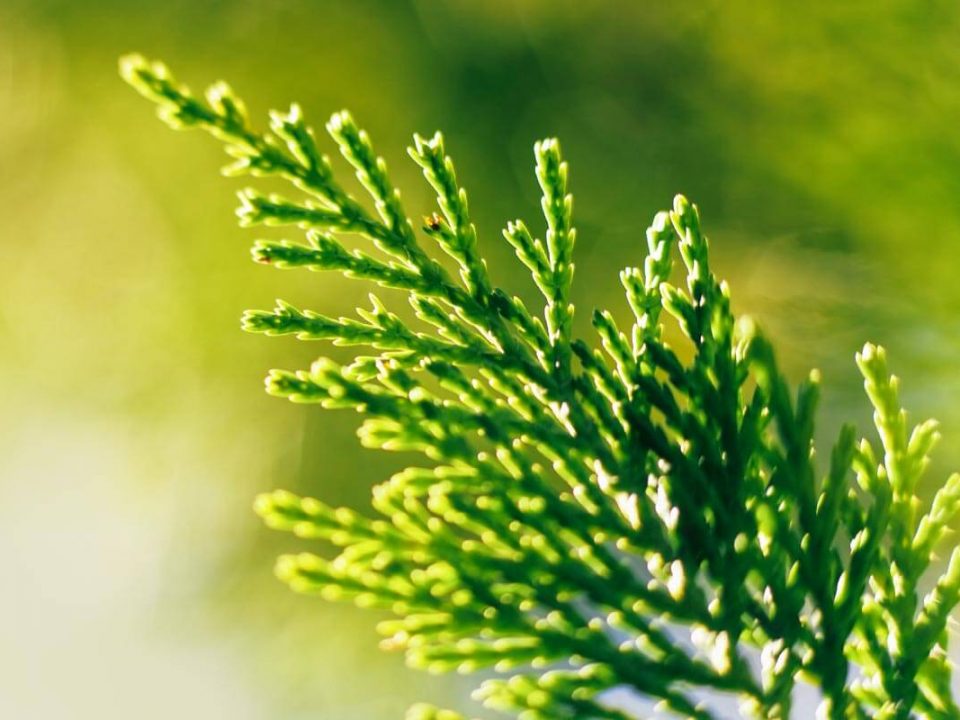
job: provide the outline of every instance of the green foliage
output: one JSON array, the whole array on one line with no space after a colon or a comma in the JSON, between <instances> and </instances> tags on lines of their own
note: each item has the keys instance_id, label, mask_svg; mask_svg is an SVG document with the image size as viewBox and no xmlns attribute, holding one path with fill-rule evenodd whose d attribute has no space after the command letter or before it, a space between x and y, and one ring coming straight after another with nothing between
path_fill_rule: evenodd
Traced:
<instances>
[{"instance_id":1,"label":"green foliage","mask_svg":"<svg viewBox=\"0 0 960 720\"><path fill-rule=\"evenodd\" d=\"M555 139L534 148L547 234L540 241L522 221L510 222L503 233L543 296L543 318L493 283L478 249L478 234L441 135L416 139L409 152L437 194L438 211L427 216L419 233L453 259L457 278L427 252L368 138L347 112L335 113L326 128L373 202L373 212L342 189L298 107L271 114L270 133L252 130L242 102L221 82L196 98L161 65L134 55L121 60L121 73L174 128L200 127L224 141L234 161L225 171L284 177L302 194L294 199L242 191L240 224L297 226L306 230L306 243L260 240L253 247L254 260L277 267L339 272L407 293L416 319L405 321L376 298L354 318L333 318L280 301L275 309L244 314L247 331L374 348L344 367L324 357L304 371L271 370L266 390L294 401L355 410L365 416L359 434L366 447L422 452L430 462L400 472L373 490L373 517L280 490L258 497L254 506L269 526L341 548L334 560L307 552L279 558L276 574L295 590L387 610L395 617L379 624L386 648L404 650L410 665L433 671L512 673L485 680L475 694L487 707L525 718L630 718L630 712L609 705L608 690L627 687L685 718L718 717L693 691L739 695L745 716L788 718L798 681L821 689L820 715L827 718L960 718L950 690L946 618L960 598L960 549L924 597L922 590L937 546L960 511L960 475L951 476L926 511L915 491L938 435L932 421L910 427L883 349L867 344L857 358L875 414L879 445L844 426L822 471L815 460L813 434L820 379L815 371L793 392L778 367L772 347L753 325L732 316L728 286L713 275L697 208L682 197L653 219L644 266L624 269L621 279L634 320L624 331L606 310L592 316L601 349L572 336L573 225L566 167ZM462 720L458 713L417 704L407 720ZM685 283L672 285L674 247L686 273ZM370 242L376 254L346 247L346 235ZM667 320L684 340L675 350L664 338Z\"/></svg>"}]
</instances>

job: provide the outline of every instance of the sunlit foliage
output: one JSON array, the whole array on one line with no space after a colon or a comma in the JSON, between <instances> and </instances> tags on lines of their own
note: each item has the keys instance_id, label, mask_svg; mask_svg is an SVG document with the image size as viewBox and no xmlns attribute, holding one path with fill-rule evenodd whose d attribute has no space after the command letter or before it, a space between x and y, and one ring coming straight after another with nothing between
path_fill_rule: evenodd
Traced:
<instances>
[{"instance_id":1,"label":"sunlit foliage","mask_svg":"<svg viewBox=\"0 0 960 720\"><path fill-rule=\"evenodd\" d=\"M605 692L627 686L679 716L704 719L718 717L694 690L738 695L744 716L788 718L797 682L811 683L822 691L821 715L828 718L957 718L946 655L948 614L960 599L960 551L955 550L942 577L926 578L935 550L960 509L960 475L952 475L924 508L915 491L938 435L933 421L910 427L883 349L867 344L857 358L874 411L877 439L858 438L853 426L844 427L821 468L812 441L820 377L814 372L792 392L765 337L747 320L733 317L728 286L712 273L698 209L682 196L652 220L643 267L628 267L619 276L634 320L622 329L609 311L594 312L595 342L573 337L570 296L575 238L567 168L555 139L538 142L534 155L545 223L543 238L519 219L502 232L543 296L539 309L497 287L481 255L467 200L440 135L416 137L409 153L437 194L437 210L414 226L368 137L345 111L333 115L326 129L372 200L373 210L344 190L298 106L271 114L269 133L253 130L242 101L222 82L196 98L161 65L134 55L121 60L121 74L176 128L201 127L225 142L233 161L226 172L286 178L298 193L289 197L244 190L238 212L242 226L297 226L306 232L305 242L259 240L253 259L276 267L338 272L407 294L413 312L407 320L376 297L353 318L333 318L280 301L273 310L246 312L242 324L248 331L373 348L344 366L322 357L304 371L271 370L266 390L293 401L356 410L364 417L359 436L367 447L421 452L427 460L375 487L370 516L279 490L259 497L255 508L269 525L340 548L333 560L309 552L279 558L276 573L295 590L389 610L395 617L380 624L386 649L403 649L411 665L433 671L517 673L483 681L475 696L489 707L526 718L631 718L607 702ZM417 704L407 715L412 720L460 720L458 713ZM686 278L673 285L675 257ZM435 258L433 244L452 260L446 265ZM346 244L357 237L371 250ZM685 339L673 348L665 335Z\"/></svg>"}]
</instances>

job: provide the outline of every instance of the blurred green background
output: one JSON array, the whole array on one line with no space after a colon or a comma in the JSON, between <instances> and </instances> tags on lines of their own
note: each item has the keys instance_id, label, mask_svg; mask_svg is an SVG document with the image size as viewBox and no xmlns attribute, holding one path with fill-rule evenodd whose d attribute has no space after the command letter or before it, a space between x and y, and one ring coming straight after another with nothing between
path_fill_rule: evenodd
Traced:
<instances>
[{"instance_id":1,"label":"blurred green background","mask_svg":"<svg viewBox=\"0 0 960 720\"><path fill-rule=\"evenodd\" d=\"M372 134L415 218L431 209L431 196L403 151L412 133L444 128L496 278L516 293L530 289L498 234L505 222L520 215L537 220L531 144L548 133L561 137L570 165L579 231L576 293L581 331L593 306L608 306L625 318L615 271L642 260L644 228L678 190L698 201L713 242L716 269L731 281L738 309L756 316L779 343L781 359L796 380L812 365L825 370L824 439L846 417L870 424L852 356L867 338L887 345L915 417L939 416L946 436L932 478L960 465L960 281L960 139L960 6L949 2L757 3L594 2L583 0L187 2L0 0L0 562L0 718L179 718L387 720L424 696L458 703L464 686L403 670L401 658L380 653L369 614L292 595L271 577L272 557L299 542L263 530L249 508L255 492L282 486L363 508L370 486L400 466L404 458L359 451L354 418L266 398L259 385L267 367L302 367L328 347L243 335L236 322L244 307L268 307L276 296L333 313L349 313L370 288L327 275L272 272L249 263L247 248L257 234L235 228L233 191L247 182L218 178L222 150L205 135L170 132L116 75L116 57L133 49L164 60L195 90L222 76L246 99L255 117L299 99L318 129L332 111L348 106Z\"/></svg>"}]
</instances>

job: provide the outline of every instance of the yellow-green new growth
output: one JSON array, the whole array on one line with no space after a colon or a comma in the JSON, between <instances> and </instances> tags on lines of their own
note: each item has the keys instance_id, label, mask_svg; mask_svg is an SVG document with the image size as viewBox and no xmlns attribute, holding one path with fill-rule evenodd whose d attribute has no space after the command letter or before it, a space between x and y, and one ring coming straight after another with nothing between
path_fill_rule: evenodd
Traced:
<instances>
[{"instance_id":1,"label":"yellow-green new growth","mask_svg":"<svg viewBox=\"0 0 960 720\"><path fill-rule=\"evenodd\" d=\"M483 681L474 696L487 707L528 720L589 719L629 720L637 714L610 701L610 691L625 688L658 701L674 715L702 720L720 717L697 690L739 696L744 715L768 719L813 716L812 708L793 708L793 691L800 681L821 689L820 716L838 719L960 718L951 694L946 622L960 595L960 550L924 598L919 589L938 545L960 511L960 475L951 476L926 510L914 492L937 436L933 422L910 427L882 349L867 345L857 359L875 415L880 448L844 426L823 470L815 462L813 434L820 375L812 372L794 393L779 370L768 340L731 314L729 288L712 273L698 209L680 195L648 228L646 261L620 273L633 326L622 330L609 311L593 313L597 343L573 337L570 298L575 234L567 168L555 139L534 148L545 223L543 241L520 219L503 231L544 297L542 315L495 284L482 258L467 200L441 136L417 137L408 151L437 195L438 206L415 228L368 137L345 111L334 115L326 128L368 194L373 210L344 191L297 105L271 115L268 133L252 129L242 102L221 82L197 98L160 64L129 55L120 62L123 77L158 106L161 118L175 128L198 127L223 140L233 161L226 172L284 177L301 195L289 198L244 190L238 214L243 225L295 226L306 230L306 242L258 240L253 259L275 267L333 271L407 293L418 323L406 322L377 299L356 318L333 318L280 301L273 310L246 312L242 325L248 331L373 348L344 367L322 357L306 371L271 370L267 391L290 400L362 412L361 442L372 448L420 451L429 462L407 469L374 488L372 517L279 490L256 498L255 508L269 526L341 548L333 561L307 552L280 557L276 574L297 591L387 609L394 617L379 624L386 648L404 650L410 665L437 672L486 670L512 675ZM407 720L464 720L458 713L421 704L409 709ZM675 322L690 346L679 354L664 340L664 322ZM434 259L433 241L458 264L458 279ZM671 284L675 248L687 275L683 284ZM371 249L347 249L344 235L359 236Z\"/></svg>"}]
</instances>

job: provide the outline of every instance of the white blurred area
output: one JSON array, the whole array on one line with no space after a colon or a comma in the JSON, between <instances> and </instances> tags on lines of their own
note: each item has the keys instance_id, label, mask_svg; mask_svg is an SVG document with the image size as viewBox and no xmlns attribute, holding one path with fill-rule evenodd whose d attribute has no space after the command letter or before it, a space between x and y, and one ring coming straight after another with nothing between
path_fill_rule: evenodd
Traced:
<instances>
[{"instance_id":1,"label":"white blurred area","mask_svg":"<svg viewBox=\"0 0 960 720\"><path fill-rule=\"evenodd\" d=\"M129 492L122 480L144 473L143 456L137 454L136 427L118 427L116 420L73 415L67 408L30 407L36 414L20 414L15 427L4 427L0 475L7 480L0 488L0 545L5 579L0 606L0 718L172 718L228 717L243 720L270 717L260 697L244 676L234 643L225 643L196 627L198 618L187 609L179 623L166 616L163 606L177 595L169 587L169 553L178 524L177 496L167 492Z\"/></svg>"}]
</instances>

